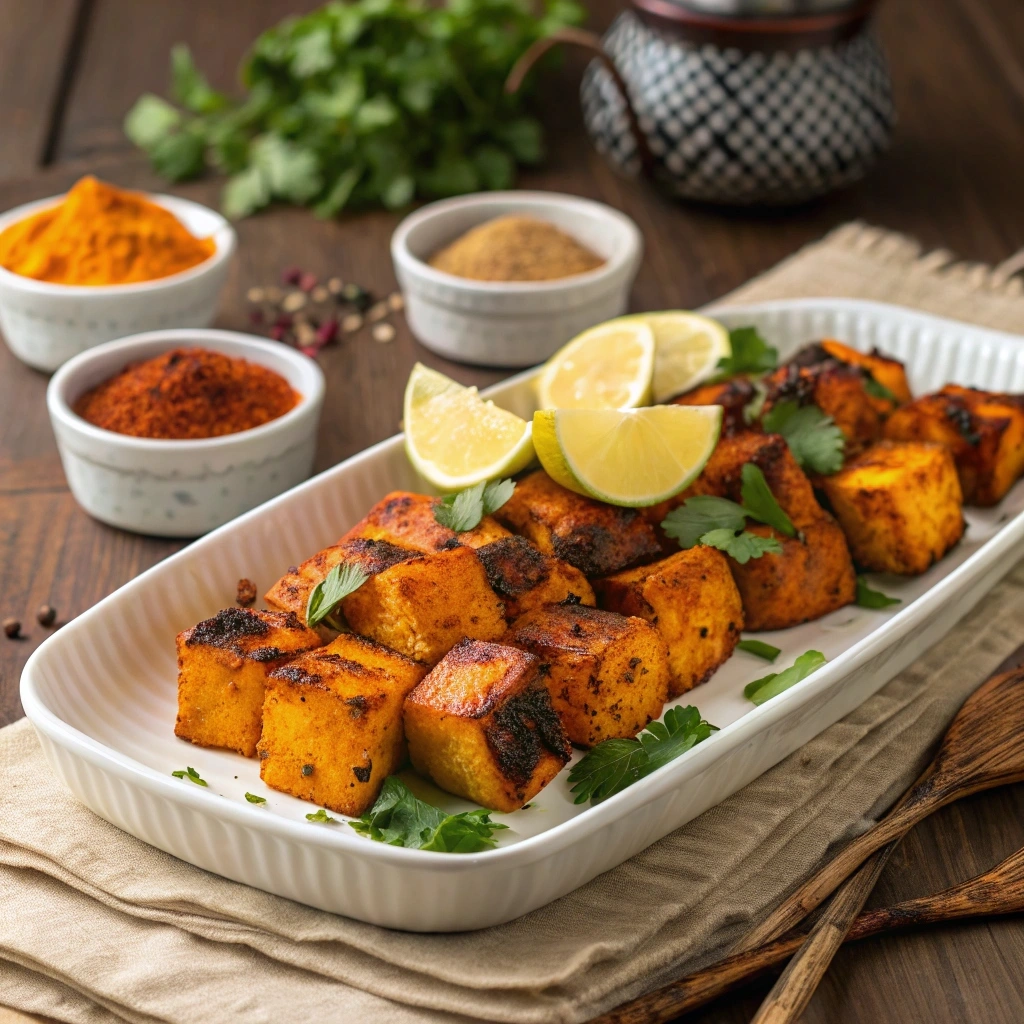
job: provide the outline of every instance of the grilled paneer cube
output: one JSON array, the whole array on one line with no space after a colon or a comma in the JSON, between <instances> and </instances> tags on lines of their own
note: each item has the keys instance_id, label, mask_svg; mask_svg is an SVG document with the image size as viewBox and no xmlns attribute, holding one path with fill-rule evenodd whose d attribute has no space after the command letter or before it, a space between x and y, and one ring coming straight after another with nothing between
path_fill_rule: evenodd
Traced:
<instances>
[{"instance_id":1,"label":"grilled paneer cube","mask_svg":"<svg viewBox=\"0 0 1024 1024\"><path fill-rule=\"evenodd\" d=\"M374 575L341 602L342 612L352 629L427 665L435 665L460 639L497 640L505 630L504 606L489 585L483 565L474 549L462 545L451 549L402 560Z\"/></svg>"},{"instance_id":2,"label":"grilled paneer cube","mask_svg":"<svg viewBox=\"0 0 1024 1024\"><path fill-rule=\"evenodd\" d=\"M542 674L553 704L572 743L588 748L606 739L632 737L660 714L669 692L668 654L665 642L657 630L644 619L588 607L559 605L533 611L516 620L503 642L533 653L540 661Z\"/></svg>"},{"instance_id":3,"label":"grilled paneer cube","mask_svg":"<svg viewBox=\"0 0 1024 1024\"><path fill-rule=\"evenodd\" d=\"M405 699L404 724L413 766L447 791L494 810L508 812L521 808L553 779L570 758L571 748L540 673L540 662L530 654L509 646L466 639L458 643Z\"/></svg>"},{"instance_id":4,"label":"grilled paneer cube","mask_svg":"<svg viewBox=\"0 0 1024 1024\"><path fill-rule=\"evenodd\" d=\"M671 404L690 405L718 405L723 406L722 436L727 436L749 429L746 410L757 397L757 391L752 381L745 377L739 376L723 382L702 385L673 399Z\"/></svg>"},{"instance_id":5,"label":"grilled paneer cube","mask_svg":"<svg viewBox=\"0 0 1024 1024\"><path fill-rule=\"evenodd\" d=\"M594 582L602 608L624 615L644 618L655 626L667 644L670 674L669 697L674 698L704 682L732 655L743 627L743 611L740 596L725 556L714 548L698 546L674 554L660 561L622 572Z\"/></svg>"},{"instance_id":6,"label":"grilled paneer cube","mask_svg":"<svg viewBox=\"0 0 1024 1024\"><path fill-rule=\"evenodd\" d=\"M877 399L887 404L877 407L884 413L891 412L894 405L900 405L913 400L903 363L896 359L886 356L876 348L870 353L863 353L834 339L825 339L817 345L825 356L860 368L893 396L893 402L883 398Z\"/></svg>"},{"instance_id":7,"label":"grilled paneer cube","mask_svg":"<svg viewBox=\"0 0 1024 1024\"><path fill-rule=\"evenodd\" d=\"M293 658L320 645L320 637L292 614L229 608L177 635L178 681L178 712L175 727L175 735L201 746L228 748L248 757L254 757L261 730L265 683L268 673Z\"/></svg>"},{"instance_id":8,"label":"grilled paneer cube","mask_svg":"<svg viewBox=\"0 0 1024 1024\"><path fill-rule=\"evenodd\" d=\"M592 606L596 603L594 592L586 577L576 568L553 556L541 553L522 536L510 536L478 548L477 553L484 567L490 586L503 601L507 620L511 621L528 610L562 602Z\"/></svg>"},{"instance_id":9,"label":"grilled paneer cube","mask_svg":"<svg viewBox=\"0 0 1024 1024\"><path fill-rule=\"evenodd\" d=\"M380 540L425 553L435 552L460 544L475 548L510 535L508 531L490 516L485 516L474 529L459 534L435 521L433 513L440 499L413 493L397 491L390 493L373 507L367 515L343 537L340 543L357 538Z\"/></svg>"},{"instance_id":10,"label":"grilled paneer cube","mask_svg":"<svg viewBox=\"0 0 1024 1024\"><path fill-rule=\"evenodd\" d=\"M426 674L426 667L366 638L344 633L326 646L299 657L268 674L263 713L263 732L258 746L261 779L271 787L347 815L358 816L374 803L387 776L397 770L406 758L402 718L404 699Z\"/></svg>"},{"instance_id":11,"label":"grilled paneer cube","mask_svg":"<svg viewBox=\"0 0 1024 1024\"><path fill-rule=\"evenodd\" d=\"M949 448L956 464L965 504L990 507L1000 501L1024 471L1024 395L1002 394L948 385L938 392L918 399L898 410L886 423L885 436L893 440L927 440L939 442Z\"/></svg>"},{"instance_id":12,"label":"grilled paneer cube","mask_svg":"<svg viewBox=\"0 0 1024 1024\"><path fill-rule=\"evenodd\" d=\"M575 493L562 487L540 469L519 482L512 496L494 515L501 523L529 540L540 551L564 560L589 577L606 575L658 557L661 551L656 532L638 510L612 506Z\"/></svg>"},{"instance_id":13,"label":"grilled paneer cube","mask_svg":"<svg viewBox=\"0 0 1024 1024\"><path fill-rule=\"evenodd\" d=\"M863 569L900 574L918 574L924 572L958 542L964 531L961 490L951 452L937 443L880 441L846 464L840 472L822 479L822 485L845 535L855 563Z\"/></svg>"}]
</instances>

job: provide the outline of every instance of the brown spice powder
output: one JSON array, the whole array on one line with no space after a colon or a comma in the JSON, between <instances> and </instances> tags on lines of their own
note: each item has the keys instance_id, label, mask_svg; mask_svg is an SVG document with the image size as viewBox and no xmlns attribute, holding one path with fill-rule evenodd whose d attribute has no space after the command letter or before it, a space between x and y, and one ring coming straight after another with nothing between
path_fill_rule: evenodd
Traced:
<instances>
[{"instance_id":1,"label":"brown spice powder","mask_svg":"<svg viewBox=\"0 0 1024 1024\"><path fill-rule=\"evenodd\" d=\"M533 217L510 215L491 220L472 229L433 255L428 262L433 268L464 278L486 281L538 281L558 279L586 272L602 266L606 261L551 223Z\"/></svg>"}]
</instances>

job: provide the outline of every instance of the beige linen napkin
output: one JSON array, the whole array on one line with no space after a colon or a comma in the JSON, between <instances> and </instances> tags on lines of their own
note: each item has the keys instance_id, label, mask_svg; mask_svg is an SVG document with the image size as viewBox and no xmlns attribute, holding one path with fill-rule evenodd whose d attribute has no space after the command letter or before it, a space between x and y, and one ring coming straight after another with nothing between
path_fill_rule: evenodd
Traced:
<instances>
[{"instance_id":1,"label":"beige linen napkin","mask_svg":"<svg viewBox=\"0 0 1024 1024\"><path fill-rule=\"evenodd\" d=\"M1024 567L1017 567L945 640L853 713L736 795L629 861L562 899L505 926L463 935L420 935L390 931L328 914L222 879L146 846L86 811L71 798L50 773L31 728L21 721L0 733L0 1003L78 1024L106 1022L321 1021L429 1022L486 1020L532 1024L580 1021L714 957L812 868L831 844L864 828L920 771L933 744L969 691L1024 639ZM1022 285L998 270L950 265L947 254L924 256L905 238L850 224L729 297L741 301L824 294L883 299L1008 330L1024 326Z\"/></svg>"}]
</instances>

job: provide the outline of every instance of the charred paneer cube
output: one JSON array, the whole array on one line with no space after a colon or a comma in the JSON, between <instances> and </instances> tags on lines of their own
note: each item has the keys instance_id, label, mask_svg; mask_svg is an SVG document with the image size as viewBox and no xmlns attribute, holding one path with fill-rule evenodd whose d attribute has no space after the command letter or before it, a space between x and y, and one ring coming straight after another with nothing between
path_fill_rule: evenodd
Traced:
<instances>
[{"instance_id":1,"label":"charred paneer cube","mask_svg":"<svg viewBox=\"0 0 1024 1024\"><path fill-rule=\"evenodd\" d=\"M1004 394L948 385L936 393L922 397L897 410L886 423L885 436L893 440L927 440L943 444L953 453L965 504L987 507L999 503L1024 471L1024 395Z\"/></svg>"},{"instance_id":2,"label":"charred paneer cube","mask_svg":"<svg viewBox=\"0 0 1024 1024\"><path fill-rule=\"evenodd\" d=\"M905 366L901 361L885 355L876 348L869 353L863 353L834 339L825 339L817 344L825 356L860 368L883 389L891 395L892 399L879 395L872 396L884 404L877 406L884 415L890 413L895 406L901 405L913 400L906 374ZM873 390L868 384L869 393Z\"/></svg>"},{"instance_id":3,"label":"charred paneer cube","mask_svg":"<svg viewBox=\"0 0 1024 1024\"><path fill-rule=\"evenodd\" d=\"M844 532L855 563L863 569L907 575L923 573L959 541L965 528L962 512L962 493L950 450L938 443L879 441L845 464L842 470L821 480L836 518Z\"/></svg>"},{"instance_id":4,"label":"charred paneer cube","mask_svg":"<svg viewBox=\"0 0 1024 1024\"><path fill-rule=\"evenodd\" d=\"M495 513L495 517L512 531L525 537L542 553L553 555L575 567L588 577L602 576L657 558L662 551L655 530L638 510L613 506L575 493L559 485L542 469L529 475L518 483L512 497Z\"/></svg>"},{"instance_id":5,"label":"charred paneer cube","mask_svg":"<svg viewBox=\"0 0 1024 1024\"><path fill-rule=\"evenodd\" d=\"M463 545L450 549L401 560L370 577L365 583L341 602L341 609L349 625L355 632L368 636L409 657L433 666L461 639L496 640L503 634L506 622L503 604L490 586L482 563L475 550Z\"/></svg>"},{"instance_id":6,"label":"charred paneer cube","mask_svg":"<svg viewBox=\"0 0 1024 1024\"><path fill-rule=\"evenodd\" d=\"M708 405L719 405L723 407L722 436L728 436L749 429L748 417L752 417L756 407L757 391L752 381L746 377L738 376L726 381L702 385L673 399L672 404L703 406Z\"/></svg>"},{"instance_id":7,"label":"charred paneer cube","mask_svg":"<svg viewBox=\"0 0 1024 1024\"><path fill-rule=\"evenodd\" d=\"M403 717L412 765L445 790L496 811L509 812L524 806L559 773L571 756L571 748L543 680L538 659L514 647L466 639L456 644L407 697Z\"/></svg>"},{"instance_id":8,"label":"charred paneer cube","mask_svg":"<svg viewBox=\"0 0 1024 1024\"><path fill-rule=\"evenodd\" d=\"M677 697L708 679L733 653L744 624L741 599L725 555L712 547L698 546L677 552L667 558L596 581L595 586L602 608L624 615L643 618L656 627L667 645L670 674L669 698Z\"/></svg>"},{"instance_id":9,"label":"charred paneer cube","mask_svg":"<svg viewBox=\"0 0 1024 1024\"><path fill-rule=\"evenodd\" d=\"M202 746L227 748L248 757L254 756L261 731L265 685L269 673L300 654L320 646L322 640L293 614L229 608L177 635L178 685L178 712L175 727L176 736Z\"/></svg>"},{"instance_id":10,"label":"charred paneer cube","mask_svg":"<svg viewBox=\"0 0 1024 1024\"><path fill-rule=\"evenodd\" d=\"M258 747L261 779L273 788L346 815L359 816L375 801L387 776L400 768L405 759L403 708L405 698L425 675L427 668L371 640L346 633L328 644L272 671L267 678L262 735Z\"/></svg>"},{"instance_id":11,"label":"charred paneer cube","mask_svg":"<svg viewBox=\"0 0 1024 1024\"><path fill-rule=\"evenodd\" d=\"M438 498L407 492L397 491L390 493L373 507L366 516L342 538L342 542L358 538L389 542L400 547L411 548L423 553L439 551L460 544L476 548L508 536L509 532L490 516L484 516L473 530L458 533L438 523L433 516L439 502Z\"/></svg>"},{"instance_id":12,"label":"charred paneer cube","mask_svg":"<svg viewBox=\"0 0 1024 1024\"><path fill-rule=\"evenodd\" d=\"M484 567L490 586L503 601L507 620L511 621L527 611L549 604L566 603L592 606L597 602L590 583L580 570L553 556L541 553L522 536L509 536L478 548L477 553Z\"/></svg>"},{"instance_id":13,"label":"charred paneer cube","mask_svg":"<svg viewBox=\"0 0 1024 1024\"><path fill-rule=\"evenodd\" d=\"M669 692L668 652L663 637L647 620L589 607L558 605L533 611L516 620L503 642L536 655L553 704L572 743L586 748L608 739L632 737L660 714Z\"/></svg>"}]
</instances>

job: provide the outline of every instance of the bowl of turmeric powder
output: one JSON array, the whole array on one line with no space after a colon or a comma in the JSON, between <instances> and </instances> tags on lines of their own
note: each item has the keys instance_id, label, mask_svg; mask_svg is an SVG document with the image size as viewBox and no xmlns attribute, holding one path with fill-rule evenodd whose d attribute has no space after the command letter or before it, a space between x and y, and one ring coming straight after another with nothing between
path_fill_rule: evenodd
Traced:
<instances>
[{"instance_id":1,"label":"bowl of turmeric powder","mask_svg":"<svg viewBox=\"0 0 1024 1024\"><path fill-rule=\"evenodd\" d=\"M481 365L515 367L538 364L582 330L627 311L630 289L642 259L642 235L632 219L604 204L571 195L525 191L476 194L429 204L407 217L393 234L391 248L397 276L405 296L407 319L414 334L427 347L453 360Z\"/></svg>"},{"instance_id":2,"label":"bowl of turmeric powder","mask_svg":"<svg viewBox=\"0 0 1024 1024\"><path fill-rule=\"evenodd\" d=\"M0 216L0 330L13 353L26 364L50 372L79 352L112 339L155 329L205 327L212 321L236 243L234 230L221 215L197 203L177 197L146 194L120 189L87 175L66 194L19 206Z\"/></svg>"}]
</instances>

